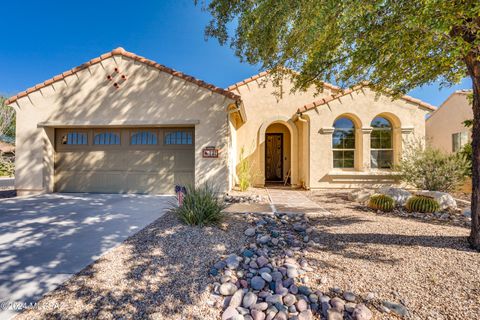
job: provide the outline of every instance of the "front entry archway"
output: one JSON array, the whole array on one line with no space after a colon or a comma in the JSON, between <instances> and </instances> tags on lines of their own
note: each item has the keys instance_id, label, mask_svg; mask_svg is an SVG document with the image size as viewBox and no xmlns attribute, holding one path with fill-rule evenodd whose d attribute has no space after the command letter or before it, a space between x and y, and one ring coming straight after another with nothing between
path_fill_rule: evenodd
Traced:
<instances>
[{"instance_id":1,"label":"front entry archway","mask_svg":"<svg viewBox=\"0 0 480 320\"><path fill-rule=\"evenodd\" d=\"M298 186L298 134L296 125L292 120L281 116L277 116L267 120L261 126L259 132L259 144L260 166L262 173L263 183L271 181L283 181L287 177L292 186Z\"/></svg>"}]
</instances>

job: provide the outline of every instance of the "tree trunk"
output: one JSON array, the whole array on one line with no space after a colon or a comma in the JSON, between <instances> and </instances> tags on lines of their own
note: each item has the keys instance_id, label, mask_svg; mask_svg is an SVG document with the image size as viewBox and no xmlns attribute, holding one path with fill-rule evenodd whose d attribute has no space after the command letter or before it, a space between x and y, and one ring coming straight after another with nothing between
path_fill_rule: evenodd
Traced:
<instances>
[{"instance_id":1,"label":"tree trunk","mask_svg":"<svg viewBox=\"0 0 480 320\"><path fill-rule=\"evenodd\" d=\"M470 235L468 239L471 247L479 251L480 251L480 62L476 56L472 54L466 60L468 71L473 83L473 113L474 117L473 121L472 144L472 187L471 210L471 216L472 220L471 231Z\"/></svg>"}]
</instances>

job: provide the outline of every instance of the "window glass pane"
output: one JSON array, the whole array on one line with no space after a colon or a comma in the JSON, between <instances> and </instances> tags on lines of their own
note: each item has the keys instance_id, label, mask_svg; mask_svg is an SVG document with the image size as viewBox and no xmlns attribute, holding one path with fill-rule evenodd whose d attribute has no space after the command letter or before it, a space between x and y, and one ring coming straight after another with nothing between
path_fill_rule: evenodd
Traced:
<instances>
[{"instance_id":1,"label":"window glass pane","mask_svg":"<svg viewBox=\"0 0 480 320\"><path fill-rule=\"evenodd\" d=\"M192 134L191 132L183 131L175 131L177 132L172 132L166 133L164 140L165 144L172 145L187 145L192 144Z\"/></svg>"},{"instance_id":2,"label":"window glass pane","mask_svg":"<svg viewBox=\"0 0 480 320\"><path fill-rule=\"evenodd\" d=\"M338 118L334 123L333 127L336 129L352 129L354 128L354 124L353 123L350 119L346 118Z\"/></svg>"},{"instance_id":3,"label":"window glass pane","mask_svg":"<svg viewBox=\"0 0 480 320\"><path fill-rule=\"evenodd\" d=\"M393 151L391 150L372 150L371 153L371 167L374 168L385 169L392 168L393 158Z\"/></svg>"},{"instance_id":4,"label":"window glass pane","mask_svg":"<svg viewBox=\"0 0 480 320\"><path fill-rule=\"evenodd\" d=\"M131 136L131 144L134 145L153 145L157 144L157 137L155 133L156 132L146 131L136 131L138 132L133 132Z\"/></svg>"},{"instance_id":5,"label":"window glass pane","mask_svg":"<svg viewBox=\"0 0 480 320\"><path fill-rule=\"evenodd\" d=\"M94 140L94 144L97 145L119 145L120 143L120 137L118 134L111 132L101 132L103 133L99 133L95 134Z\"/></svg>"},{"instance_id":6,"label":"window glass pane","mask_svg":"<svg viewBox=\"0 0 480 320\"><path fill-rule=\"evenodd\" d=\"M333 151L333 164L334 168L354 168L354 152L353 150L351 151Z\"/></svg>"},{"instance_id":7,"label":"window glass pane","mask_svg":"<svg viewBox=\"0 0 480 320\"><path fill-rule=\"evenodd\" d=\"M392 127L390 122L386 119L382 117L377 117L372 120L371 125L372 128L390 128Z\"/></svg>"},{"instance_id":8,"label":"window glass pane","mask_svg":"<svg viewBox=\"0 0 480 320\"><path fill-rule=\"evenodd\" d=\"M87 134L82 132L70 132L62 136L61 140L61 144L66 145L86 145L88 140L87 138Z\"/></svg>"}]
</instances>

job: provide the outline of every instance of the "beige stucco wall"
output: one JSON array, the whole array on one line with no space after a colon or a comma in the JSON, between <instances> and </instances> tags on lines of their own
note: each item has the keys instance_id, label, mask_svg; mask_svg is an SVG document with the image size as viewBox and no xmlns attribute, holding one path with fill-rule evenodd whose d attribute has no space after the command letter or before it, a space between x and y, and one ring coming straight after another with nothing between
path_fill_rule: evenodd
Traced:
<instances>
[{"instance_id":1,"label":"beige stucco wall","mask_svg":"<svg viewBox=\"0 0 480 320\"><path fill-rule=\"evenodd\" d=\"M17 111L16 187L20 194L40 192L51 192L53 188L53 170L54 156L52 128L38 127L42 123L60 125L121 126L154 125L195 126L195 181L197 185L208 182L216 187L220 191L227 191L229 187L229 147L230 139L227 108L233 101L221 95L126 57L115 55L52 84L17 100L12 105ZM114 74L114 67L118 67L121 73L128 77L117 90L105 77L109 74ZM216 159L207 159L202 157L202 149L208 146L214 146L220 149L220 157Z\"/></svg>"},{"instance_id":2,"label":"beige stucco wall","mask_svg":"<svg viewBox=\"0 0 480 320\"><path fill-rule=\"evenodd\" d=\"M425 135L425 118L430 110L400 99L392 101L390 97L377 95L367 88L357 91L302 114L301 121L296 115L297 109L332 93L328 88L317 96L314 88L302 93L290 93L291 85L287 79L283 84L283 95L280 99L274 93L277 89L263 77L257 80L238 87L233 92L241 95L249 121L237 129L237 150L244 147L255 173L255 184L264 185L264 136L266 128L273 123L281 124L290 131L291 140L291 156L292 184L309 188L325 188L370 186L397 183L399 177L391 170L370 170L370 123L378 114L388 118L394 126L394 159L398 163L404 140L416 138L423 139ZM334 121L343 114L349 117L356 123L356 165L354 170L333 169L332 134Z\"/></svg>"},{"instance_id":3,"label":"beige stucco wall","mask_svg":"<svg viewBox=\"0 0 480 320\"><path fill-rule=\"evenodd\" d=\"M448 153L452 153L452 137L453 133L470 132L462 123L466 120L473 119L473 114L472 107L467 98L467 92L455 92L447 98L447 100L433 113L429 117L426 122L426 135L427 145L441 150ZM470 134L467 135L470 139Z\"/></svg>"}]
</instances>

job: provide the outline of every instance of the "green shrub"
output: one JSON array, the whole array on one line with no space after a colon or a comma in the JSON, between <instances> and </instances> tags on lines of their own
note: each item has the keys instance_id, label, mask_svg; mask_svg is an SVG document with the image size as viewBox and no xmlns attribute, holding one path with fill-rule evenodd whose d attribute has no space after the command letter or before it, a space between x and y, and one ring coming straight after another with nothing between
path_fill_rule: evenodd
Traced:
<instances>
[{"instance_id":1,"label":"green shrub","mask_svg":"<svg viewBox=\"0 0 480 320\"><path fill-rule=\"evenodd\" d=\"M464 181L465 175L469 168L469 161L464 156L457 154L448 155L436 149L429 148L425 148L423 144L417 140L412 143L406 144L402 158L397 169L401 174L403 181L414 186L419 189L435 191L450 192L455 190Z\"/></svg>"},{"instance_id":2,"label":"green shrub","mask_svg":"<svg viewBox=\"0 0 480 320\"><path fill-rule=\"evenodd\" d=\"M368 206L369 207L376 210L380 210L386 212L392 211L395 206L395 200L391 197L387 195L381 194L375 194L370 197L369 201Z\"/></svg>"},{"instance_id":3,"label":"green shrub","mask_svg":"<svg viewBox=\"0 0 480 320\"><path fill-rule=\"evenodd\" d=\"M411 212L432 213L436 212L440 210L440 206L439 204L434 198L425 196L417 195L408 199L406 205L407 210Z\"/></svg>"},{"instance_id":4,"label":"green shrub","mask_svg":"<svg viewBox=\"0 0 480 320\"><path fill-rule=\"evenodd\" d=\"M14 157L7 157L1 154L0 155L0 176L8 176L10 177L14 175L15 168L14 161Z\"/></svg>"},{"instance_id":5,"label":"green shrub","mask_svg":"<svg viewBox=\"0 0 480 320\"><path fill-rule=\"evenodd\" d=\"M196 225L201 226L214 224L218 224L222 220L223 216L222 210L225 209L225 204L217 195L213 189L207 185L197 188L187 187L182 206L172 205L171 211L173 211L179 218L183 222L188 225Z\"/></svg>"},{"instance_id":6,"label":"green shrub","mask_svg":"<svg viewBox=\"0 0 480 320\"><path fill-rule=\"evenodd\" d=\"M240 158L238 171L239 187L242 192L247 190L251 185L252 176L251 175L251 166L249 161L245 158L244 153L244 149L242 146L240 153Z\"/></svg>"}]
</instances>

